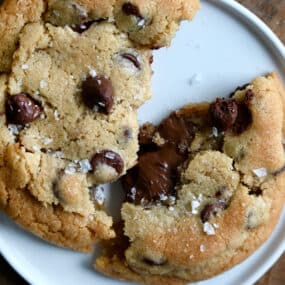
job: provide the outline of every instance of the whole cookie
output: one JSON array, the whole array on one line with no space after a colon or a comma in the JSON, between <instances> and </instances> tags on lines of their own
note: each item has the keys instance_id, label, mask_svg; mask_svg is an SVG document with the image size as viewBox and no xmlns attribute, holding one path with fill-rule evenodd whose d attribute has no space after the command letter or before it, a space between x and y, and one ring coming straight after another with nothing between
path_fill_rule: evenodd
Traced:
<instances>
[{"instance_id":1,"label":"whole cookie","mask_svg":"<svg viewBox=\"0 0 285 285\"><path fill-rule=\"evenodd\" d=\"M12 57L17 45L19 38L19 33L26 24L39 21L43 21L58 26L69 26L78 33L83 33L93 24L97 22L106 21L116 24L120 31L126 33L124 36L128 37L138 45L142 45L151 48L157 48L169 45L181 21L192 19L199 8L199 0L170 0L172 1L158 0L145 1L139 0L133 1L111 0L104 1L98 0L49 0L45 1L41 0L4 0L2 4L0 2L0 36L4 44L0 45L0 72L9 72L11 67Z\"/></svg>"},{"instance_id":2,"label":"whole cookie","mask_svg":"<svg viewBox=\"0 0 285 285\"><path fill-rule=\"evenodd\" d=\"M26 25L20 35L20 46L15 53L10 76L1 76L0 88L1 116L1 162L0 167L1 177L0 204L4 211L22 225L41 237L56 244L78 250L86 251L91 250L94 240L98 238L106 239L115 236L111 227L112 221L103 210L104 198L101 184L116 180L137 162L139 128L135 110L150 97L150 84L151 70L150 63L151 51L137 48L110 22L94 23L84 34L77 33L69 27L56 27L50 24L34 23Z\"/></svg>"},{"instance_id":3,"label":"whole cookie","mask_svg":"<svg viewBox=\"0 0 285 285\"><path fill-rule=\"evenodd\" d=\"M141 149L138 165L128 173L123 182L127 195L128 202L123 205L122 211L123 224L116 240L106 243L104 255L97 260L96 267L102 273L122 279L148 284L181 284L209 278L226 270L239 263L251 254L268 238L277 222L285 201L285 190L284 115L284 106L285 91L276 74L271 74L265 77L259 77L245 87L239 88L228 98L221 98L212 103L191 105L173 113L157 127L146 125L140 133Z\"/></svg>"}]
</instances>

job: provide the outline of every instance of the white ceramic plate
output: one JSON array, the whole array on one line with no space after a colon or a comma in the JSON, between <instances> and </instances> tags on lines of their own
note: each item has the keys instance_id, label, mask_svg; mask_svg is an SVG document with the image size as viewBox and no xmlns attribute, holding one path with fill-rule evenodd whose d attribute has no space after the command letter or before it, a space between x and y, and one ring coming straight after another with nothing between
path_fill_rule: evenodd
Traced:
<instances>
[{"instance_id":1,"label":"white ceramic plate","mask_svg":"<svg viewBox=\"0 0 285 285\"><path fill-rule=\"evenodd\" d=\"M203 6L194 22L183 24L171 48L158 51L155 54L153 86L154 98L142 107L139 113L141 122L148 120L157 122L171 111L187 103L213 99L218 96L227 96L236 86L245 84L257 76L275 70L285 79L285 49L283 45L265 25L252 14L232 0L210 0L202 2ZM103 277L92 270L92 256L72 252L52 246L25 232L4 216L0 214L0 249L2 254L18 272L32 284L39 285L63 285L91 284L114 285L123 283ZM244 262L231 270L207 281L198 283L204 285L225 284L229 285L252 284L272 265L283 252L285 248L285 211L278 225L270 239L254 254ZM113 211L118 211L119 205L118 203ZM119 189L113 189L113 193L118 193ZM111 188L118 188L117 184Z\"/></svg>"}]
</instances>

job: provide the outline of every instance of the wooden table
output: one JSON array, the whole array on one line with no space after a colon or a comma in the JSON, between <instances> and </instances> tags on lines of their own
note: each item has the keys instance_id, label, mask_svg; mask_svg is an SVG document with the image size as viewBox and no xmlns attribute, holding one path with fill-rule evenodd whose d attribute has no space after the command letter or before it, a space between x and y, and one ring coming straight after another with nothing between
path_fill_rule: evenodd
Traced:
<instances>
[{"instance_id":1,"label":"wooden table","mask_svg":"<svg viewBox=\"0 0 285 285\"><path fill-rule=\"evenodd\" d=\"M285 44L285 0L237 0L239 2L247 7L255 13L265 21L281 39ZM267 274L256 283L256 285L285 285L285 253L276 264L269 270ZM27 285L27 284L0 256L0 284L3 285Z\"/></svg>"}]
</instances>

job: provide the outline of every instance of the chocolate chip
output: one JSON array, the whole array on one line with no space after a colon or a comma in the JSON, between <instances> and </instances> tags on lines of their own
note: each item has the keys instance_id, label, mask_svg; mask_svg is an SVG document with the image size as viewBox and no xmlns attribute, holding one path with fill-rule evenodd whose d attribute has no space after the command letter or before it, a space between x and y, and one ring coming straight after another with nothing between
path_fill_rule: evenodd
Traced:
<instances>
[{"instance_id":1,"label":"chocolate chip","mask_svg":"<svg viewBox=\"0 0 285 285\"><path fill-rule=\"evenodd\" d=\"M242 101L244 102L239 102L238 107L238 115L232 129L233 129L233 132L237 134L241 134L243 132L251 125L252 121L252 115L250 110L248 107L249 101Z\"/></svg>"},{"instance_id":2,"label":"chocolate chip","mask_svg":"<svg viewBox=\"0 0 285 285\"><path fill-rule=\"evenodd\" d=\"M257 187L252 187L249 192L249 195L253 195L258 196L262 195L263 192L261 188Z\"/></svg>"},{"instance_id":3,"label":"chocolate chip","mask_svg":"<svg viewBox=\"0 0 285 285\"><path fill-rule=\"evenodd\" d=\"M235 123L238 116L238 104L236 100L234 99L225 99L218 98L215 102L210 105L210 112L214 126L215 126L221 131L226 131L232 129Z\"/></svg>"},{"instance_id":4,"label":"chocolate chip","mask_svg":"<svg viewBox=\"0 0 285 285\"><path fill-rule=\"evenodd\" d=\"M192 141L194 137L194 133L193 128L194 126L192 122L188 122L184 117L178 115L174 112L166 119L162 122L158 128L158 131L161 137L171 144L176 145L178 146L177 150L180 152L184 153L186 152L189 145Z\"/></svg>"},{"instance_id":5,"label":"chocolate chip","mask_svg":"<svg viewBox=\"0 0 285 285\"><path fill-rule=\"evenodd\" d=\"M129 171L127 176L123 180L123 184L124 188L127 192L127 200L136 204L145 204L159 200L160 200L161 195L169 196L175 194L175 186L178 179L177 166L181 164L184 160L184 156L178 154L175 147L167 146L169 147L164 147L156 151L150 151L145 153L140 156L138 165L133 170Z\"/></svg>"},{"instance_id":6,"label":"chocolate chip","mask_svg":"<svg viewBox=\"0 0 285 285\"><path fill-rule=\"evenodd\" d=\"M127 175L123 180L123 186L127 193L127 198L129 202L146 205L160 200L161 195L170 196L176 196L175 188L179 177L178 168L188 157L188 147L194 137L193 126L192 122L182 115L173 112L169 117L162 122L157 128L150 124L146 124L140 129L139 140L141 146L140 151L140 155L138 164L133 170L129 171ZM157 132L159 137L165 141L163 144L155 144L153 138Z\"/></svg>"},{"instance_id":7,"label":"chocolate chip","mask_svg":"<svg viewBox=\"0 0 285 285\"><path fill-rule=\"evenodd\" d=\"M157 260L154 260L147 257L145 257L141 260L146 264L152 266L162 266L167 264L167 262L166 258L161 258Z\"/></svg>"},{"instance_id":8,"label":"chocolate chip","mask_svg":"<svg viewBox=\"0 0 285 285\"><path fill-rule=\"evenodd\" d=\"M128 3L123 4L122 8L122 12L123 11L125 15L130 16L134 16L142 18L140 13L139 8L131 3L128 2Z\"/></svg>"},{"instance_id":9,"label":"chocolate chip","mask_svg":"<svg viewBox=\"0 0 285 285\"><path fill-rule=\"evenodd\" d=\"M42 107L32 98L28 95L23 93L22 93L17 94L12 96L9 96L6 102L6 116L8 123L14 124L23 125L33 122L35 119L39 117L42 112Z\"/></svg>"},{"instance_id":10,"label":"chocolate chip","mask_svg":"<svg viewBox=\"0 0 285 285\"><path fill-rule=\"evenodd\" d=\"M220 211L221 211L225 209L227 205L225 201L221 200L215 202L207 204L202 211L200 216L203 223L207 222L208 221L210 217L215 215Z\"/></svg>"},{"instance_id":11,"label":"chocolate chip","mask_svg":"<svg viewBox=\"0 0 285 285\"><path fill-rule=\"evenodd\" d=\"M136 56L132 54L128 53L123 53L121 56L126 59L133 63L134 66L139 69L141 68L141 65Z\"/></svg>"},{"instance_id":12,"label":"chocolate chip","mask_svg":"<svg viewBox=\"0 0 285 285\"><path fill-rule=\"evenodd\" d=\"M103 76L97 76L93 77L89 77L83 82L82 89L82 94L83 100L87 106L95 111L98 111L102 113L109 114L111 111L114 101L114 92L113 87L111 81L107 79Z\"/></svg>"},{"instance_id":13,"label":"chocolate chip","mask_svg":"<svg viewBox=\"0 0 285 285\"><path fill-rule=\"evenodd\" d=\"M102 150L94 155L91 160L91 163L93 171L96 171L97 167L101 165L106 165L115 169L118 174L120 175L123 171L124 167L124 163L120 155L112 151L108 150Z\"/></svg>"}]
</instances>

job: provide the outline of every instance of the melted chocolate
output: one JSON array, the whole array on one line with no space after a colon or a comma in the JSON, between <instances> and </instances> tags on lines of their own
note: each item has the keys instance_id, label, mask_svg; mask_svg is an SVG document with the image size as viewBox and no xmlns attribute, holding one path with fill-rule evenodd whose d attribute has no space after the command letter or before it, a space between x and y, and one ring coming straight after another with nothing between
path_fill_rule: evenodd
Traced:
<instances>
[{"instance_id":1,"label":"melted chocolate","mask_svg":"<svg viewBox=\"0 0 285 285\"><path fill-rule=\"evenodd\" d=\"M194 124L189 120L188 120L186 115L178 114L174 112L155 129L150 125L144 126L141 130L140 136L141 148L141 153L138 164L135 168L128 172L128 175L123 178L123 185L127 192L127 200L136 204L144 203L145 204L159 200L162 195L175 195L174 191L179 177L177 169L188 157L187 149L194 138ZM159 133L160 137L165 140L164 144L160 146L155 145L151 138L155 132ZM182 149L181 144L188 146Z\"/></svg>"}]
</instances>

